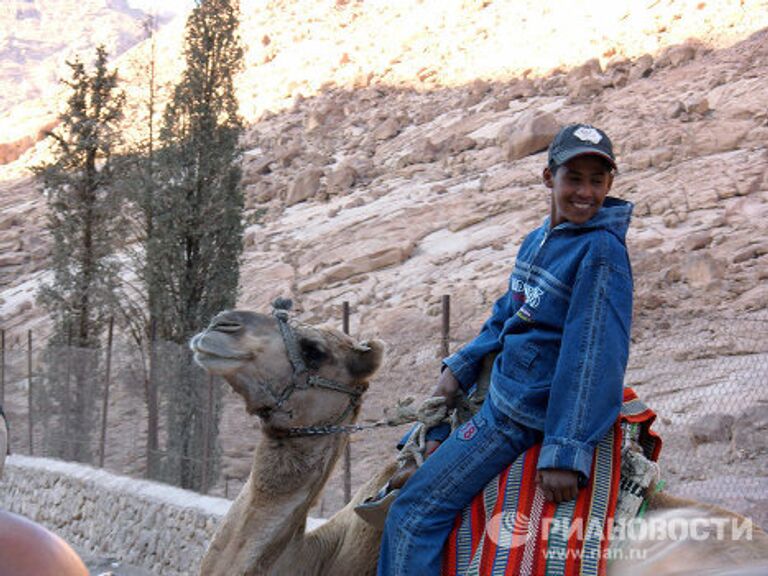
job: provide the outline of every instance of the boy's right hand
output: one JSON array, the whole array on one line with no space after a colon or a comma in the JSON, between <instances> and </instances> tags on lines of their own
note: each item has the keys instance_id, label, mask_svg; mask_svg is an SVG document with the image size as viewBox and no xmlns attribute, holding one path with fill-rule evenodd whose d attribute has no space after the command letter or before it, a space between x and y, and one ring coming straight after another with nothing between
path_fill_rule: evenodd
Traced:
<instances>
[{"instance_id":1,"label":"boy's right hand","mask_svg":"<svg viewBox=\"0 0 768 576\"><path fill-rule=\"evenodd\" d=\"M449 367L446 367L441 373L432 395L435 396L441 396L445 398L447 408L452 409L455 404L455 397L460 388L460 384Z\"/></svg>"}]
</instances>

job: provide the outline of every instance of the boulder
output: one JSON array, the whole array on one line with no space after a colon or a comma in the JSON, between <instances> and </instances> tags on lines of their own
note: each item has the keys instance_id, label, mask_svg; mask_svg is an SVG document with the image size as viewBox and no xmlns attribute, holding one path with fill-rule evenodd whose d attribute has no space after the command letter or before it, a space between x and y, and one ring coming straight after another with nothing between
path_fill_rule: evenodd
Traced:
<instances>
[{"instance_id":1,"label":"boulder","mask_svg":"<svg viewBox=\"0 0 768 576\"><path fill-rule=\"evenodd\" d=\"M300 144L296 143L292 143L276 149L273 154L276 162L279 163L282 167L286 167L290 166L293 160L301 156L302 148Z\"/></svg>"},{"instance_id":2,"label":"boulder","mask_svg":"<svg viewBox=\"0 0 768 576\"><path fill-rule=\"evenodd\" d=\"M580 101L592 98L602 93L604 88L603 81L598 77L586 77L568 85L568 95L575 101Z\"/></svg>"},{"instance_id":3,"label":"boulder","mask_svg":"<svg viewBox=\"0 0 768 576\"><path fill-rule=\"evenodd\" d=\"M566 83L576 82L584 78L597 76L602 73L602 69L598 59L597 58L593 58L581 65L573 68L567 74L566 79Z\"/></svg>"},{"instance_id":4,"label":"boulder","mask_svg":"<svg viewBox=\"0 0 768 576\"><path fill-rule=\"evenodd\" d=\"M316 195L320 188L320 182L323 175L323 170L313 167L302 171L291 184L288 189L288 193L286 199L286 204L290 206L308 199Z\"/></svg>"},{"instance_id":5,"label":"boulder","mask_svg":"<svg viewBox=\"0 0 768 576\"><path fill-rule=\"evenodd\" d=\"M630 69L628 79L630 82L647 77L652 73L654 64L653 57L649 54L644 54L637 59L632 65Z\"/></svg>"},{"instance_id":6,"label":"boulder","mask_svg":"<svg viewBox=\"0 0 768 576\"><path fill-rule=\"evenodd\" d=\"M349 162L342 162L338 167L328 173L326 179L327 190L329 194L343 194L350 190L354 185L358 178L358 174L355 168Z\"/></svg>"},{"instance_id":7,"label":"boulder","mask_svg":"<svg viewBox=\"0 0 768 576\"><path fill-rule=\"evenodd\" d=\"M497 138L497 142L502 148L505 158L509 161L513 161L546 149L561 127L552 113L536 110L525 114L517 121L506 126L501 129Z\"/></svg>"},{"instance_id":8,"label":"boulder","mask_svg":"<svg viewBox=\"0 0 768 576\"><path fill-rule=\"evenodd\" d=\"M691 234L686 237L683 243L683 246L686 252L691 252L705 248L712 242L712 232L708 230L697 232Z\"/></svg>"},{"instance_id":9,"label":"boulder","mask_svg":"<svg viewBox=\"0 0 768 576\"><path fill-rule=\"evenodd\" d=\"M708 287L712 282L723 279L725 275L726 266L724 262L714 258L708 253L698 253L687 258L681 268L681 273L682 277L691 287L702 288Z\"/></svg>"},{"instance_id":10,"label":"boulder","mask_svg":"<svg viewBox=\"0 0 768 576\"><path fill-rule=\"evenodd\" d=\"M391 139L400 132L400 124L397 118L390 117L376 127L373 131L373 136L376 141L383 141Z\"/></svg>"},{"instance_id":11,"label":"boulder","mask_svg":"<svg viewBox=\"0 0 768 576\"><path fill-rule=\"evenodd\" d=\"M725 414L713 413L699 419L691 424L689 431L691 441L694 446L716 442L727 442L731 440L732 436L732 429L735 420L732 415Z\"/></svg>"},{"instance_id":12,"label":"boulder","mask_svg":"<svg viewBox=\"0 0 768 576\"><path fill-rule=\"evenodd\" d=\"M435 162L441 149L433 142L429 138L425 138L415 145L414 149L399 158L396 164L397 168L404 168L411 165Z\"/></svg>"},{"instance_id":13,"label":"boulder","mask_svg":"<svg viewBox=\"0 0 768 576\"><path fill-rule=\"evenodd\" d=\"M734 422L732 428L732 436L733 448L737 451L752 457L754 457L768 453L768 446L765 441L766 434L768 434L768 405L763 404L759 404L746 409Z\"/></svg>"}]
</instances>

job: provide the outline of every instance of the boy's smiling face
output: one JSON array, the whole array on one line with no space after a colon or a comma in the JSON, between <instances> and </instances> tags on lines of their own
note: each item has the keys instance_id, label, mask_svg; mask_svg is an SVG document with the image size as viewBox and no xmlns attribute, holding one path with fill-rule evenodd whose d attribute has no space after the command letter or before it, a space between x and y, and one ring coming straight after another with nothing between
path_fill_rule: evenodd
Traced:
<instances>
[{"instance_id":1,"label":"boy's smiling face","mask_svg":"<svg viewBox=\"0 0 768 576\"><path fill-rule=\"evenodd\" d=\"M603 159L595 155L584 155L575 157L558 168L554 175L548 167L544 169L543 176L545 185L552 190L551 199L550 226L554 227L566 221L576 224L583 224L593 217L601 207L613 183L613 174Z\"/></svg>"}]
</instances>

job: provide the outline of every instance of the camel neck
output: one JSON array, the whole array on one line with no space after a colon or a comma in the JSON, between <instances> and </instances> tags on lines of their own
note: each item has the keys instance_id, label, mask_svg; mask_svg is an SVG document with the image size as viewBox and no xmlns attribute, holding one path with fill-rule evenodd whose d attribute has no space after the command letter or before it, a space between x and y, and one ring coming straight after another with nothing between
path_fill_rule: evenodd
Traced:
<instances>
[{"instance_id":1,"label":"camel neck","mask_svg":"<svg viewBox=\"0 0 768 576\"><path fill-rule=\"evenodd\" d=\"M256 450L249 478L217 532L211 545L218 553L211 560L217 564L222 561L222 566L207 566L205 573L211 575L239 573L250 574L264 573L294 540L303 538L308 511L325 484L345 444L346 437L338 435L324 437L276 440L264 437Z\"/></svg>"}]
</instances>

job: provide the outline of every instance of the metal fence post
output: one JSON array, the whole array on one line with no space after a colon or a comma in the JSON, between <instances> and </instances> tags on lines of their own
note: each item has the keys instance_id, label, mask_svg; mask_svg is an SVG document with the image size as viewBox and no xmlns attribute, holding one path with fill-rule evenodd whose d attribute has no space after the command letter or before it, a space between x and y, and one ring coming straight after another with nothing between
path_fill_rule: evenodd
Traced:
<instances>
[{"instance_id":1,"label":"metal fence post","mask_svg":"<svg viewBox=\"0 0 768 576\"><path fill-rule=\"evenodd\" d=\"M443 358L449 356L450 352L450 295L442 295L442 330L441 353Z\"/></svg>"},{"instance_id":2,"label":"metal fence post","mask_svg":"<svg viewBox=\"0 0 768 576\"><path fill-rule=\"evenodd\" d=\"M101 432L99 448L99 467L103 469L105 456L106 433L108 418L109 393L111 374L111 364L112 356L113 334L114 320L110 317L108 328L108 341L106 365L105 387L103 396L102 411Z\"/></svg>"},{"instance_id":3,"label":"metal fence post","mask_svg":"<svg viewBox=\"0 0 768 576\"><path fill-rule=\"evenodd\" d=\"M208 384L206 410L203 435L202 473L201 482L201 492L207 495L209 488L209 473L210 451L211 438L213 426L213 375L208 374Z\"/></svg>"},{"instance_id":4,"label":"metal fence post","mask_svg":"<svg viewBox=\"0 0 768 576\"><path fill-rule=\"evenodd\" d=\"M34 446L33 429L34 425L33 408L33 386L32 363L32 331L28 329L28 352L27 357L28 379L28 434L29 454L34 456Z\"/></svg>"},{"instance_id":5,"label":"metal fence post","mask_svg":"<svg viewBox=\"0 0 768 576\"><path fill-rule=\"evenodd\" d=\"M157 382L157 320L153 317L150 327L150 360L149 372L146 384L147 422L146 469L147 478L156 479L159 466L159 447L158 432L159 424L158 405Z\"/></svg>"},{"instance_id":6,"label":"metal fence post","mask_svg":"<svg viewBox=\"0 0 768 576\"><path fill-rule=\"evenodd\" d=\"M64 436L65 442L71 437L70 432L71 406L71 385L72 357L73 351L72 347L73 333L71 321L67 321L68 331L66 353L66 363L65 386L63 404L63 408L64 416L63 420L64 428ZM62 451L66 459L71 459L74 452L72 444L64 443Z\"/></svg>"},{"instance_id":7,"label":"metal fence post","mask_svg":"<svg viewBox=\"0 0 768 576\"><path fill-rule=\"evenodd\" d=\"M5 335L5 331L3 328L0 332L0 406L4 405L5 389L5 346L6 342Z\"/></svg>"},{"instance_id":8,"label":"metal fence post","mask_svg":"<svg viewBox=\"0 0 768 576\"><path fill-rule=\"evenodd\" d=\"M351 501L351 486L352 482L351 473L351 439L348 435L344 453L344 500L345 504ZM343 331L345 334L349 334L349 324L350 310L348 301L344 301L342 305L343 327Z\"/></svg>"}]
</instances>

